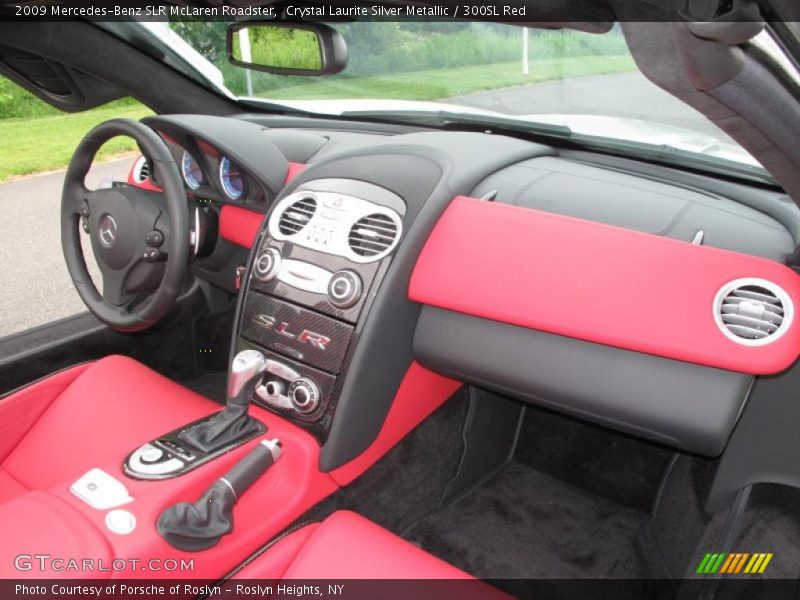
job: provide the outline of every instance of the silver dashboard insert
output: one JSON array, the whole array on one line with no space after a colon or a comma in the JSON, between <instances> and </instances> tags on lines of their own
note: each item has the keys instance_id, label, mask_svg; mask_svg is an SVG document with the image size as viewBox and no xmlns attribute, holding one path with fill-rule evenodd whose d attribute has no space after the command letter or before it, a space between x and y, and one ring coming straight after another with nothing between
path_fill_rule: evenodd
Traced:
<instances>
[{"instance_id":1,"label":"silver dashboard insert","mask_svg":"<svg viewBox=\"0 0 800 600\"><path fill-rule=\"evenodd\" d=\"M395 248L402 234L402 220L398 213L389 208L363 199L338 193L302 190L290 195L280 201L271 215L268 226L269 236L276 240L292 242L306 248L343 257L357 263L368 263L382 259Z\"/></svg>"},{"instance_id":2,"label":"silver dashboard insert","mask_svg":"<svg viewBox=\"0 0 800 600\"><path fill-rule=\"evenodd\" d=\"M772 282L758 278L742 278L730 282L722 286L716 295L713 306L713 317L718 327L725 336L736 343L747 346L762 346L773 342L783 336L792 324L794 313L793 303L786 291Z\"/></svg>"}]
</instances>

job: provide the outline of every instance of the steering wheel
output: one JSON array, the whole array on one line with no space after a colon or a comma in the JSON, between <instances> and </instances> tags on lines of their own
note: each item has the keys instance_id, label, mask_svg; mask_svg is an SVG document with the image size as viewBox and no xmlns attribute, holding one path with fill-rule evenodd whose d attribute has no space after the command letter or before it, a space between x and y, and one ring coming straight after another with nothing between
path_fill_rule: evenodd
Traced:
<instances>
[{"instance_id":1,"label":"steering wheel","mask_svg":"<svg viewBox=\"0 0 800 600\"><path fill-rule=\"evenodd\" d=\"M85 136L75 151L66 173L61 204L61 232L63 252L70 275L82 300L94 315L113 329L124 332L140 331L153 326L167 314L178 296L186 272L190 251L189 213L186 194L178 168L166 144L152 129L136 121L125 119L113 119L98 125ZM108 140L119 135L129 136L136 141L157 174L163 193L149 191L118 182L108 189L88 190L85 184L85 177L99 148ZM90 234L91 245L103 278L103 294L99 293L91 278L82 253L79 226Z\"/></svg>"}]
</instances>

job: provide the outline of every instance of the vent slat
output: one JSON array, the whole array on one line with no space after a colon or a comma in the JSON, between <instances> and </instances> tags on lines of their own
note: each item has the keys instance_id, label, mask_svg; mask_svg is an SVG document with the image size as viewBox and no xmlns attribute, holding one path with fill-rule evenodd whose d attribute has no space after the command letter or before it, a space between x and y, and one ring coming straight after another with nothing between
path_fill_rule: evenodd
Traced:
<instances>
[{"instance_id":1,"label":"vent slat","mask_svg":"<svg viewBox=\"0 0 800 600\"><path fill-rule=\"evenodd\" d=\"M736 314L723 314L722 318L723 322L728 324L737 325L763 330L769 333L774 333L778 328L778 324L767 321Z\"/></svg>"},{"instance_id":2,"label":"vent slat","mask_svg":"<svg viewBox=\"0 0 800 600\"><path fill-rule=\"evenodd\" d=\"M748 339L762 339L768 337L770 333L761 330L739 325L728 324L728 329L740 337Z\"/></svg>"},{"instance_id":3,"label":"vent slat","mask_svg":"<svg viewBox=\"0 0 800 600\"><path fill-rule=\"evenodd\" d=\"M720 326L725 328L737 338L741 338L743 343L754 343L774 336L788 324L785 320L785 308L777 293L766 287L758 285L743 285L730 290L719 302L717 309Z\"/></svg>"},{"instance_id":4,"label":"vent slat","mask_svg":"<svg viewBox=\"0 0 800 600\"><path fill-rule=\"evenodd\" d=\"M777 325L783 322L783 315L769 310L764 310L762 317L763 319ZM723 317L727 315L741 315L741 310L739 304L722 304L721 310Z\"/></svg>"},{"instance_id":5,"label":"vent slat","mask_svg":"<svg viewBox=\"0 0 800 600\"><path fill-rule=\"evenodd\" d=\"M349 236L351 239L358 236L362 236L367 237L378 240L387 240L389 245L393 242L394 236L388 236L372 230L360 228L358 230L351 232Z\"/></svg>"},{"instance_id":6,"label":"vent slat","mask_svg":"<svg viewBox=\"0 0 800 600\"><path fill-rule=\"evenodd\" d=\"M731 295L767 303L775 305L780 304L780 301L775 296L769 295L745 288L740 288L731 292Z\"/></svg>"},{"instance_id":7,"label":"vent slat","mask_svg":"<svg viewBox=\"0 0 800 600\"><path fill-rule=\"evenodd\" d=\"M294 235L302 231L311 220L316 212L317 204L313 198L303 198L289 205L281 215L278 225L279 231L285 235Z\"/></svg>"},{"instance_id":8,"label":"vent slat","mask_svg":"<svg viewBox=\"0 0 800 600\"><path fill-rule=\"evenodd\" d=\"M357 238L350 238L349 242L356 244L360 246L369 246L378 250L376 253L382 251L390 245L383 243L375 242L370 240Z\"/></svg>"},{"instance_id":9,"label":"vent slat","mask_svg":"<svg viewBox=\"0 0 800 600\"><path fill-rule=\"evenodd\" d=\"M735 307L744 302L749 302L752 300L745 298L728 295L724 300L723 309L726 307ZM764 304L764 309L774 314L783 315L784 313L782 306L778 304L769 304Z\"/></svg>"},{"instance_id":10,"label":"vent slat","mask_svg":"<svg viewBox=\"0 0 800 600\"><path fill-rule=\"evenodd\" d=\"M387 231L396 231L396 226L393 222L389 221L382 220L378 220L367 217L360 220L363 224L378 229L383 229Z\"/></svg>"},{"instance_id":11,"label":"vent slat","mask_svg":"<svg viewBox=\"0 0 800 600\"><path fill-rule=\"evenodd\" d=\"M133 176L137 183L145 183L148 179L152 179L150 174L151 168L148 160L147 160L142 157L135 167Z\"/></svg>"}]
</instances>

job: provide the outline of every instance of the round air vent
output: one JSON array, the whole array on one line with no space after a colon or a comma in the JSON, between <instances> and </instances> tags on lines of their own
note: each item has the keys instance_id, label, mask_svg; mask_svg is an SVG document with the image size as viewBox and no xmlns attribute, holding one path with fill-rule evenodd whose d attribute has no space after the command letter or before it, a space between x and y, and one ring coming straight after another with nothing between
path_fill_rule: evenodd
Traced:
<instances>
[{"instance_id":1,"label":"round air vent","mask_svg":"<svg viewBox=\"0 0 800 600\"><path fill-rule=\"evenodd\" d=\"M780 338L790 327L794 313L792 301L788 295L780 286L765 280L754 278L747 278L733 281L723 286L716 295L714 306L714 318L721 331L731 340L742 345L757 346L768 344Z\"/></svg>"},{"instance_id":2,"label":"round air vent","mask_svg":"<svg viewBox=\"0 0 800 600\"><path fill-rule=\"evenodd\" d=\"M399 230L398 223L388 215L381 213L373 213L361 218L351 227L348 237L348 243L351 250L357 255L375 259L386 255L394 246L397 240Z\"/></svg>"},{"instance_id":3,"label":"round air vent","mask_svg":"<svg viewBox=\"0 0 800 600\"><path fill-rule=\"evenodd\" d=\"M138 183L142 184L151 178L149 161L144 156L140 156L134 165L133 172L133 179Z\"/></svg>"},{"instance_id":4,"label":"round air vent","mask_svg":"<svg viewBox=\"0 0 800 600\"><path fill-rule=\"evenodd\" d=\"M278 224L279 231L285 235L293 235L299 233L310 221L316 212L317 204L316 199L309 197L304 197L290 204L282 213Z\"/></svg>"}]
</instances>

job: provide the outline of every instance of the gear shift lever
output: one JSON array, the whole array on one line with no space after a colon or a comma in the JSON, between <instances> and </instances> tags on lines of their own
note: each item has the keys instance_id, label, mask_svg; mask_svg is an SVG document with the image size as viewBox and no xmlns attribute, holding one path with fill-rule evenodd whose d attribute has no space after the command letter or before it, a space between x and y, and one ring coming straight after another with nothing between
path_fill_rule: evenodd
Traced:
<instances>
[{"instance_id":1,"label":"gear shift lever","mask_svg":"<svg viewBox=\"0 0 800 600\"><path fill-rule=\"evenodd\" d=\"M232 404L248 407L251 402L255 388L266 369L267 363L266 359L262 353L256 350L244 350L236 355L232 363L228 382L226 403L230 406Z\"/></svg>"},{"instance_id":2,"label":"gear shift lever","mask_svg":"<svg viewBox=\"0 0 800 600\"><path fill-rule=\"evenodd\" d=\"M182 432L179 436L180 440L205 453L212 453L260 431L258 422L251 418L247 413L255 388L261 381L267 362L263 354L256 350L244 350L235 356L230 369L227 392L226 407L212 418L202 422L196 426Z\"/></svg>"}]
</instances>

